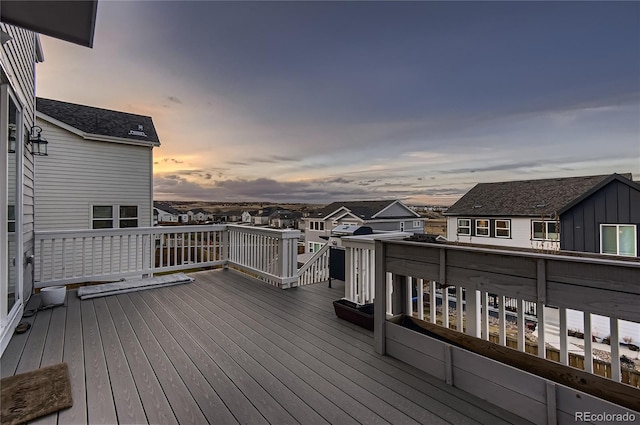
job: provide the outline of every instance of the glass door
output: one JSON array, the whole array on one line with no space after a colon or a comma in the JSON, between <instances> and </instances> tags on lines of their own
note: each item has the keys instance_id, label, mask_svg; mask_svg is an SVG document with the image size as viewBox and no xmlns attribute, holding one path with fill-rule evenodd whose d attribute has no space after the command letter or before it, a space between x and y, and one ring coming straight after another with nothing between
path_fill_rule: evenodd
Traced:
<instances>
[{"instance_id":1,"label":"glass door","mask_svg":"<svg viewBox=\"0 0 640 425\"><path fill-rule=\"evenodd\" d=\"M22 116L20 106L7 84L0 86L0 183L0 198L2 211L0 213L0 323L2 327L2 347L6 344L6 338L19 317L21 298L20 270L18 268L21 264L20 257L22 250L20 243L22 239L19 234L21 221L20 217L21 211L18 187L21 181L22 174L20 156L23 155L22 131Z\"/></svg>"},{"instance_id":2,"label":"glass door","mask_svg":"<svg viewBox=\"0 0 640 425\"><path fill-rule=\"evenodd\" d=\"M16 202L17 174L16 167L17 163L16 154L18 142L17 134L18 126L17 120L18 110L12 98L9 98L8 119L8 143L7 172L8 176L7 181L7 240L8 250L7 248L8 280L7 303L7 311L11 311L17 300L17 282L16 261L18 248L16 244Z\"/></svg>"}]
</instances>

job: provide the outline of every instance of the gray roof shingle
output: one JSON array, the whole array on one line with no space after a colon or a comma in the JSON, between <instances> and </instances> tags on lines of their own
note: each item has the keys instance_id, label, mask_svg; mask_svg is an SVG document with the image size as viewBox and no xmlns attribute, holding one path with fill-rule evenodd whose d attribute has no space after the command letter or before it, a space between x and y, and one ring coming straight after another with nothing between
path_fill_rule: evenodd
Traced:
<instances>
[{"instance_id":1,"label":"gray roof shingle","mask_svg":"<svg viewBox=\"0 0 640 425\"><path fill-rule=\"evenodd\" d=\"M159 139L151 117L93 107L37 97L36 102L36 110L39 112L77 129L85 133L147 142L158 145ZM137 131L141 131L147 136L139 135ZM142 130L138 127L142 125Z\"/></svg>"},{"instance_id":2,"label":"gray roof shingle","mask_svg":"<svg viewBox=\"0 0 640 425\"><path fill-rule=\"evenodd\" d=\"M328 205L322 209L310 215L309 218L324 218L342 207L344 207L351 211L351 213L364 220L368 220L372 219L372 216L378 213L396 201L397 200L388 200L384 201L361 201L339 202L335 202ZM405 216L396 218L404 218L415 217L412 215L408 214Z\"/></svg>"},{"instance_id":3,"label":"gray roof shingle","mask_svg":"<svg viewBox=\"0 0 640 425\"><path fill-rule=\"evenodd\" d=\"M631 180L631 174L614 175L605 175L518 181L487 183L480 183L475 186L458 201L448 209L445 215L492 216L551 216L562 211L568 205L609 178L616 176Z\"/></svg>"}]
</instances>

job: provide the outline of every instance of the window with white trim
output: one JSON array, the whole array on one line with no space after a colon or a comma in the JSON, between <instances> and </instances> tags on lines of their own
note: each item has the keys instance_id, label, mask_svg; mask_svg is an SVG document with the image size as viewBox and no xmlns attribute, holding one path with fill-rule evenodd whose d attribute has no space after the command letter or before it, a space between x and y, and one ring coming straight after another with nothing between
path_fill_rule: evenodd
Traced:
<instances>
[{"instance_id":1,"label":"window with white trim","mask_svg":"<svg viewBox=\"0 0 640 425\"><path fill-rule=\"evenodd\" d=\"M471 233L471 220L469 219L458 219L457 222L457 234L460 235L470 235Z\"/></svg>"},{"instance_id":2,"label":"window with white trim","mask_svg":"<svg viewBox=\"0 0 640 425\"><path fill-rule=\"evenodd\" d=\"M637 256L637 233L635 225L611 224L600 224L600 253L605 254L624 256Z\"/></svg>"},{"instance_id":3,"label":"window with white trim","mask_svg":"<svg viewBox=\"0 0 640 425\"><path fill-rule=\"evenodd\" d=\"M421 223L423 222L420 221L414 221L413 223L413 227L416 228L417 228L421 227Z\"/></svg>"},{"instance_id":4,"label":"window with white trim","mask_svg":"<svg viewBox=\"0 0 640 425\"><path fill-rule=\"evenodd\" d=\"M559 223L555 221L532 221L532 240L542 240L559 241Z\"/></svg>"},{"instance_id":5,"label":"window with white trim","mask_svg":"<svg viewBox=\"0 0 640 425\"><path fill-rule=\"evenodd\" d=\"M475 219L475 224L476 236L488 237L490 236L489 231L489 220L485 219L477 219L476 221Z\"/></svg>"},{"instance_id":6,"label":"window with white trim","mask_svg":"<svg viewBox=\"0 0 640 425\"><path fill-rule=\"evenodd\" d=\"M400 231L403 232L405 229L405 223L406 222L402 221L399 223L400 227Z\"/></svg>"},{"instance_id":7,"label":"window with white trim","mask_svg":"<svg viewBox=\"0 0 640 425\"><path fill-rule=\"evenodd\" d=\"M510 220L495 220L495 237L500 238L509 238L511 237L510 228Z\"/></svg>"},{"instance_id":8,"label":"window with white trim","mask_svg":"<svg viewBox=\"0 0 640 425\"><path fill-rule=\"evenodd\" d=\"M93 205L91 211L92 214L91 219L93 229L126 228L133 228L138 227L139 220L138 211L138 206L98 205Z\"/></svg>"},{"instance_id":9,"label":"window with white trim","mask_svg":"<svg viewBox=\"0 0 640 425\"><path fill-rule=\"evenodd\" d=\"M133 228L138 227L138 206L119 206L119 228Z\"/></svg>"},{"instance_id":10,"label":"window with white trim","mask_svg":"<svg viewBox=\"0 0 640 425\"><path fill-rule=\"evenodd\" d=\"M106 206L94 205L92 208L92 229L101 229L112 228L114 227L113 216L113 206Z\"/></svg>"}]
</instances>

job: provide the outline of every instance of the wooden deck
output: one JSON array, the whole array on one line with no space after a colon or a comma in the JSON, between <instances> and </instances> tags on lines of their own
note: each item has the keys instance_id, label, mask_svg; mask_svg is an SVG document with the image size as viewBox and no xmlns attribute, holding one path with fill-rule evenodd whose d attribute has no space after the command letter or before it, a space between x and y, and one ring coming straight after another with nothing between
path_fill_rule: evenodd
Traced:
<instances>
[{"instance_id":1,"label":"wooden deck","mask_svg":"<svg viewBox=\"0 0 640 425\"><path fill-rule=\"evenodd\" d=\"M2 377L65 361L70 367L74 404L72 408L40 419L36 423L82 424L86 423L223 424L327 424L445 424L490 424L525 423L521 419L475 397L451 387L414 368L392 358L374 354L372 333L335 317L331 302L343 296L344 286L339 281L332 290L321 284L282 291L232 270L215 270L191 274L197 280L190 284L82 301L73 292L69 293L67 306L44 310L25 320L34 324L29 332L13 337L1 360ZM35 295L30 304L39 303Z\"/></svg>"}]
</instances>

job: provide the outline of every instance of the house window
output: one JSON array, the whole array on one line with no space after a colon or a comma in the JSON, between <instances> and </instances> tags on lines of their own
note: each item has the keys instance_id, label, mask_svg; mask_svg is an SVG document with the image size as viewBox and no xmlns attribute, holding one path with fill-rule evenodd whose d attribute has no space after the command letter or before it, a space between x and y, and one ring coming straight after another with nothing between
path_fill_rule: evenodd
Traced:
<instances>
[{"instance_id":1,"label":"house window","mask_svg":"<svg viewBox=\"0 0 640 425\"><path fill-rule=\"evenodd\" d=\"M138 227L138 206L119 206L119 228L131 228Z\"/></svg>"},{"instance_id":2,"label":"house window","mask_svg":"<svg viewBox=\"0 0 640 425\"><path fill-rule=\"evenodd\" d=\"M460 235L470 235L471 233L471 220L469 219L458 219L457 222L457 234Z\"/></svg>"},{"instance_id":3,"label":"house window","mask_svg":"<svg viewBox=\"0 0 640 425\"><path fill-rule=\"evenodd\" d=\"M133 228L138 227L138 206L94 205L92 208L92 229Z\"/></svg>"},{"instance_id":4,"label":"house window","mask_svg":"<svg viewBox=\"0 0 640 425\"><path fill-rule=\"evenodd\" d=\"M559 241L559 224L555 221L532 221L532 239L537 240L542 240Z\"/></svg>"},{"instance_id":5,"label":"house window","mask_svg":"<svg viewBox=\"0 0 640 425\"><path fill-rule=\"evenodd\" d=\"M314 253L316 252L324 246L324 244L315 242L308 242L308 253Z\"/></svg>"},{"instance_id":6,"label":"house window","mask_svg":"<svg viewBox=\"0 0 640 425\"><path fill-rule=\"evenodd\" d=\"M487 237L489 236L489 220L483 219L477 219L479 220L475 220L476 232L476 236L480 236Z\"/></svg>"},{"instance_id":7,"label":"house window","mask_svg":"<svg viewBox=\"0 0 640 425\"><path fill-rule=\"evenodd\" d=\"M421 221L414 221L413 223L413 227L416 228L422 227L421 226Z\"/></svg>"},{"instance_id":8,"label":"house window","mask_svg":"<svg viewBox=\"0 0 640 425\"><path fill-rule=\"evenodd\" d=\"M495 237L500 238L509 238L511 237L510 230L510 220L496 220L495 223Z\"/></svg>"},{"instance_id":9,"label":"house window","mask_svg":"<svg viewBox=\"0 0 640 425\"><path fill-rule=\"evenodd\" d=\"M322 221L318 223L319 225L319 229L320 231L324 231L324 222Z\"/></svg>"},{"instance_id":10,"label":"house window","mask_svg":"<svg viewBox=\"0 0 640 425\"><path fill-rule=\"evenodd\" d=\"M601 253L606 254L624 256L631 256L635 257L637 254L636 225L605 224L600 225Z\"/></svg>"},{"instance_id":11,"label":"house window","mask_svg":"<svg viewBox=\"0 0 640 425\"><path fill-rule=\"evenodd\" d=\"M93 206L92 217L92 229L100 229L113 228L113 206Z\"/></svg>"},{"instance_id":12,"label":"house window","mask_svg":"<svg viewBox=\"0 0 640 425\"><path fill-rule=\"evenodd\" d=\"M15 231L15 206L13 205L8 205L8 232L10 233L14 233Z\"/></svg>"},{"instance_id":13,"label":"house window","mask_svg":"<svg viewBox=\"0 0 640 425\"><path fill-rule=\"evenodd\" d=\"M405 222L402 221L399 223L400 227L400 231L403 232L405 228Z\"/></svg>"}]
</instances>

